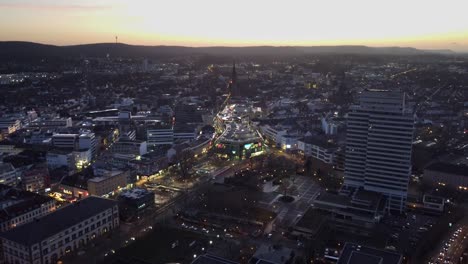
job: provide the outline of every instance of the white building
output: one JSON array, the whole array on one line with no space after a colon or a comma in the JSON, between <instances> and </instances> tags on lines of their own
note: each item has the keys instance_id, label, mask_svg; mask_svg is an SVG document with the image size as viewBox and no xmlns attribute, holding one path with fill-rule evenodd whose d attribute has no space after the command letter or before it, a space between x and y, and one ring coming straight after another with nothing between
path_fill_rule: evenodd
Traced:
<instances>
[{"instance_id":1,"label":"white building","mask_svg":"<svg viewBox=\"0 0 468 264\"><path fill-rule=\"evenodd\" d=\"M320 138L309 136L311 137L306 137L298 140L298 149L302 151L305 156L314 158L328 164L334 164L335 160L335 153L338 148L334 142L330 140L324 138Z\"/></svg>"},{"instance_id":2,"label":"white building","mask_svg":"<svg viewBox=\"0 0 468 264\"><path fill-rule=\"evenodd\" d=\"M147 152L147 145L146 141L126 140L124 140L120 139L120 140L112 145L112 149L111 149L113 153L124 154L131 154L141 156L146 154Z\"/></svg>"},{"instance_id":3,"label":"white building","mask_svg":"<svg viewBox=\"0 0 468 264\"><path fill-rule=\"evenodd\" d=\"M327 117L322 117L321 121L322 131L327 135L336 135L338 132L338 128L339 124L333 120Z\"/></svg>"},{"instance_id":4,"label":"white building","mask_svg":"<svg viewBox=\"0 0 468 264\"><path fill-rule=\"evenodd\" d=\"M350 187L362 187L367 190L383 193L387 199L387 209L405 211L409 178L411 171L411 158L414 123L413 115L405 111L405 99L403 93L388 91L364 91L360 96L358 105L351 106L347 122L347 137L344 185Z\"/></svg>"},{"instance_id":5,"label":"white building","mask_svg":"<svg viewBox=\"0 0 468 264\"><path fill-rule=\"evenodd\" d=\"M150 145L172 145L174 141L174 136L173 129L169 127L170 128L157 128L147 129L147 143Z\"/></svg>"},{"instance_id":6,"label":"white building","mask_svg":"<svg viewBox=\"0 0 468 264\"><path fill-rule=\"evenodd\" d=\"M4 254L4 261L8 263L35 264L48 264L57 263L57 260L66 254L76 250L96 238L114 229L118 228L119 224L119 216L117 202L103 198L93 197L89 197L67 206L34 221L3 233L1 235Z\"/></svg>"},{"instance_id":7,"label":"white building","mask_svg":"<svg viewBox=\"0 0 468 264\"><path fill-rule=\"evenodd\" d=\"M270 141L274 143L278 146L281 144L281 137L287 134L287 130L280 126L275 126L265 125L260 127L260 130L265 137Z\"/></svg>"},{"instance_id":8,"label":"white building","mask_svg":"<svg viewBox=\"0 0 468 264\"><path fill-rule=\"evenodd\" d=\"M148 145L172 145L176 141L180 140L185 141L190 141L196 138L196 128L182 128L174 127L176 128L170 127L163 127L161 128L151 128L147 129L147 141Z\"/></svg>"},{"instance_id":9,"label":"white building","mask_svg":"<svg viewBox=\"0 0 468 264\"><path fill-rule=\"evenodd\" d=\"M60 148L75 149L78 142L79 135L77 134L54 134L52 137L52 145L55 147Z\"/></svg>"},{"instance_id":10,"label":"white building","mask_svg":"<svg viewBox=\"0 0 468 264\"><path fill-rule=\"evenodd\" d=\"M88 131L84 131L79 134L54 134L52 137L52 144L54 147L61 148L77 150L83 150L90 149L93 157L95 157L96 153L97 145L97 140L94 133Z\"/></svg>"},{"instance_id":11,"label":"white building","mask_svg":"<svg viewBox=\"0 0 468 264\"><path fill-rule=\"evenodd\" d=\"M92 158L96 156L97 146L97 140L94 133L87 131L85 132L84 132L79 135L78 144L78 149L81 150L90 149L92 154Z\"/></svg>"},{"instance_id":12,"label":"white building","mask_svg":"<svg viewBox=\"0 0 468 264\"><path fill-rule=\"evenodd\" d=\"M75 164L75 157L73 153L73 151L57 150L53 150L48 152L47 151L46 158L47 166L51 169L53 169L61 167L74 168Z\"/></svg>"}]
</instances>

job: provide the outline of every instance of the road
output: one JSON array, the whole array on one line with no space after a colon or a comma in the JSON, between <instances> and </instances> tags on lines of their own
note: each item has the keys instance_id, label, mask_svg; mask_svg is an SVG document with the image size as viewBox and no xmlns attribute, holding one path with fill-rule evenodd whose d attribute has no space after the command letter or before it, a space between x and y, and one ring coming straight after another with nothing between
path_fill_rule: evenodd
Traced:
<instances>
[{"instance_id":1,"label":"road","mask_svg":"<svg viewBox=\"0 0 468 264\"><path fill-rule=\"evenodd\" d=\"M121 222L120 228L114 231L108 236L102 236L91 241L84 247L67 255L61 259L63 263L72 264L78 264L87 263L92 264L99 263L106 258L106 254L110 254L114 251L129 244L134 242L133 238L137 240L151 231L153 225L160 223L164 224L172 219L175 213L184 207L185 204L205 189L209 187L214 178L223 177L227 177L231 175L237 170L248 166L247 162L235 164L225 170L221 170L210 176L206 176L197 183L193 188L187 190L167 204L159 208L155 208L147 212L136 222L130 224ZM79 255L78 251L84 253Z\"/></svg>"},{"instance_id":2,"label":"road","mask_svg":"<svg viewBox=\"0 0 468 264\"><path fill-rule=\"evenodd\" d=\"M447 264L455 263L453 264L459 263L459 260L468 244L468 217L465 217L451 228L450 231L443 240L438 246L436 251L435 251L430 259L429 263L449 263Z\"/></svg>"}]
</instances>

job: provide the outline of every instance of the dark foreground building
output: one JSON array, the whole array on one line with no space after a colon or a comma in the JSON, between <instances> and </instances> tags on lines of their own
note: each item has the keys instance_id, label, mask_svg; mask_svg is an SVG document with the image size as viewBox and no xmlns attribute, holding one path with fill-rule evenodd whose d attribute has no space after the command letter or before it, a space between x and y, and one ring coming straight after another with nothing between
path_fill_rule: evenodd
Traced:
<instances>
[{"instance_id":1,"label":"dark foreground building","mask_svg":"<svg viewBox=\"0 0 468 264\"><path fill-rule=\"evenodd\" d=\"M56 263L59 258L68 253L75 250L81 246L86 244L91 240L119 226L119 220L118 207L116 202L111 200L97 197L88 197L88 198L67 206L43 217L21 226L1 234L4 254L4 260L8 263L37 264L47 264Z\"/></svg>"}]
</instances>

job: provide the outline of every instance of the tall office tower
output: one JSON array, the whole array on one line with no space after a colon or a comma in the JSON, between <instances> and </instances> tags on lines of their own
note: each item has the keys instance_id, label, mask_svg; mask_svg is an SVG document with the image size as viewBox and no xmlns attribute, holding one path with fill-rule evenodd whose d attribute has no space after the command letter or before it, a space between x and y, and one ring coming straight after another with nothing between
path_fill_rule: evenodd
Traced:
<instances>
[{"instance_id":1,"label":"tall office tower","mask_svg":"<svg viewBox=\"0 0 468 264\"><path fill-rule=\"evenodd\" d=\"M366 90L360 94L359 104L352 106L348 114L347 127L347 137L344 187L361 187L366 190L378 192L383 194L387 197L386 210L396 210L401 212L405 210L409 177L411 173L411 158L414 123L413 115L405 110L405 94L400 92L376 90Z\"/></svg>"}]
</instances>

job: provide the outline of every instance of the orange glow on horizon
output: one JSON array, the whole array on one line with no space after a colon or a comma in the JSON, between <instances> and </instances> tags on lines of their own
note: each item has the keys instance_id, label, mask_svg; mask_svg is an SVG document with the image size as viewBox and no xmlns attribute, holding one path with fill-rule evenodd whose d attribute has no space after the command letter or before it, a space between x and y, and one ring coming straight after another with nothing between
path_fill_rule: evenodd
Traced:
<instances>
[{"instance_id":1,"label":"orange glow on horizon","mask_svg":"<svg viewBox=\"0 0 468 264\"><path fill-rule=\"evenodd\" d=\"M457 51L468 51L468 18L465 14L468 4L465 0L428 0L424 1L386 0L379 1L363 0L344 1L336 0L291 0L287 1L263 0L173 0L169 1L157 0L63 0L1 0L0 8L0 40L20 40L63 45L108 42L113 42L116 35L121 43L146 45L219 46L255 46L262 45L285 46L347 45L388 46L401 46L428 49L451 49Z\"/></svg>"}]
</instances>

